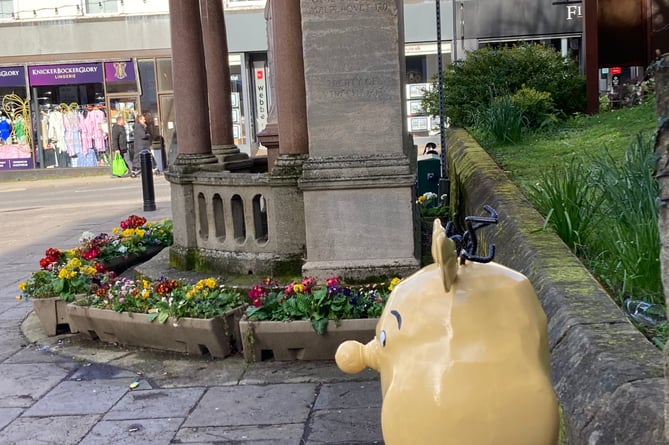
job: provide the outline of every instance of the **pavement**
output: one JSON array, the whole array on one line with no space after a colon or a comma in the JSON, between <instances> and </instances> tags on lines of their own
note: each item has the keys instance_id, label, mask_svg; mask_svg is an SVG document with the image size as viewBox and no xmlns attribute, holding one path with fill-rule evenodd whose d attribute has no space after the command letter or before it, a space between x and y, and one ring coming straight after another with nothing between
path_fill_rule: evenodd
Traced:
<instances>
[{"instance_id":1,"label":"pavement","mask_svg":"<svg viewBox=\"0 0 669 445\"><path fill-rule=\"evenodd\" d=\"M143 212L136 195L120 200L117 192L125 187L136 187L137 179L123 178L109 179L108 175L93 178L47 179L35 181L26 187L50 188L89 181L99 195L109 188L117 188L96 214L95 205L60 204L46 211L41 207L18 203L0 210L5 231L0 231L0 258L4 263L0 273L0 444L64 445L69 444L166 444L383 444L380 424L381 396L378 374L370 370L352 376L342 373L332 361L308 362L287 362L269 361L247 364L239 354L225 359L171 353L99 342L74 334L64 333L51 337L45 336L29 301L16 300L17 285L34 271L46 247L74 247L81 233L92 225L110 230L125 216L134 212L151 220L171 216L168 183L156 179L157 212ZM0 181L0 201L17 190L19 179ZM165 255L152 260L151 267L166 274L175 272L167 267ZM57 229L45 231L42 227L53 227L54 212L59 212ZM32 227L35 231L27 235L22 227ZM77 215L76 223L66 222Z\"/></svg>"}]
</instances>

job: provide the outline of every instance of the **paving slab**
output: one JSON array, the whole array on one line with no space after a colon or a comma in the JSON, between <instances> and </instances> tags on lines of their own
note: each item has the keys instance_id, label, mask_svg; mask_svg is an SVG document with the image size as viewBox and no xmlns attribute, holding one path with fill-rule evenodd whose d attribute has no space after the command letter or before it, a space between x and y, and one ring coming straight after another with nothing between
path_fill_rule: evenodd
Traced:
<instances>
[{"instance_id":1,"label":"paving slab","mask_svg":"<svg viewBox=\"0 0 669 445\"><path fill-rule=\"evenodd\" d=\"M264 386L258 385L231 387L220 387L210 388L205 394L197 407L187 419L184 425L188 427L211 426L275 425L306 422L316 396L316 384L300 383L302 384L280 384Z\"/></svg>"},{"instance_id":2,"label":"paving slab","mask_svg":"<svg viewBox=\"0 0 669 445\"><path fill-rule=\"evenodd\" d=\"M370 407L368 408L361 408L315 411L311 418L309 426L310 433L306 444L337 444L383 443L383 438L380 423L381 411L380 407Z\"/></svg>"},{"instance_id":3,"label":"paving slab","mask_svg":"<svg viewBox=\"0 0 669 445\"><path fill-rule=\"evenodd\" d=\"M381 407L382 403L382 397L380 383L379 381L369 381L365 382L348 382L324 384L321 388L314 407L315 410L330 409L341 409L358 408Z\"/></svg>"},{"instance_id":4,"label":"paving slab","mask_svg":"<svg viewBox=\"0 0 669 445\"><path fill-rule=\"evenodd\" d=\"M14 329L18 329L21 322L25 319L28 314L29 309L21 306L11 305L4 305L0 310L0 322L2 326L6 326L11 322Z\"/></svg>"},{"instance_id":5,"label":"paving slab","mask_svg":"<svg viewBox=\"0 0 669 445\"><path fill-rule=\"evenodd\" d=\"M304 424L300 423L292 424L247 426L209 427L182 428L174 438L180 442L191 445L204 444L239 443L250 442L256 445L260 444L285 445L302 445L301 439L304 433Z\"/></svg>"},{"instance_id":6,"label":"paving slab","mask_svg":"<svg viewBox=\"0 0 669 445\"><path fill-rule=\"evenodd\" d=\"M91 431L78 445L86 445L169 445L176 432L183 421L183 418L166 418L162 419L148 419L113 421L103 421L97 424Z\"/></svg>"},{"instance_id":7,"label":"paving slab","mask_svg":"<svg viewBox=\"0 0 669 445\"><path fill-rule=\"evenodd\" d=\"M129 420L136 419L157 418L186 417L193 409L204 393L206 388L176 388L172 389L164 389L136 390L126 394L112 409L104 418L104 420Z\"/></svg>"},{"instance_id":8,"label":"paving slab","mask_svg":"<svg viewBox=\"0 0 669 445\"><path fill-rule=\"evenodd\" d=\"M129 384L136 380L142 378L137 373L124 369L104 363L87 362L70 376L69 380L84 381L89 381L105 379L122 379Z\"/></svg>"},{"instance_id":9,"label":"paving slab","mask_svg":"<svg viewBox=\"0 0 669 445\"><path fill-rule=\"evenodd\" d=\"M82 439L99 419L99 416L91 415L84 416L59 416L39 418L20 418L13 422L5 429L1 432L3 445L25 445L29 444L50 445L74 445L79 444Z\"/></svg>"},{"instance_id":10,"label":"paving slab","mask_svg":"<svg viewBox=\"0 0 669 445\"><path fill-rule=\"evenodd\" d=\"M10 423L21 414L24 410L21 408L0 408L0 429L4 428L4 427Z\"/></svg>"},{"instance_id":11,"label":"paving slab","mask_svg":"<svg viewBox=\"0 0 669 445\"><path fill-rule=\"evenodd\" d=\"M0 379L0 407L29 407L36 401L57 385L71 371L66 367L62 367L57 363L17 364L6 364L0 364L0 375L2 375L2 379Z\"/></svg>"},{"instance_id":12,"label":"paving slab","mask_svg":"<svg viewBox=\"0 0 669 445\"><path fill-rule=\"evenodd\" d=\"M321 361L294 361L290 362L272 361L250 364L243 377L239 383L246 384L300 383L318 383L347 380L354 381L378 379L378 373L371 370L367 370L355 375L344 374L336 365L334 361L326 360Z\"/></svg>"},{"instance_id":13,"label":"paving slab","mask_svg":"<svg viewBox=\"0 0 669 445\"><path fill-rule=\"evenodd\" d=\"M58 363L61 368L71 370L81 365L82 364L69 357L55 353L47 347L33 344L31 344L17 351L3 362L6 364L24 364L47 363Z\"/></svg>"},{"instance_id":14,"label":"paving slab","mask_svg":"<svg viewBox=\"0 0 669 445\"><path fill-rule=\"evenodd\" d=\"M225 386L238 384L247 366L241 357L229 357L225 359L214 359L210 357L194 356L183 354L149 350L139 350L109 362L111 364L136 371L151 377L152 381L163 388L205 386Z\"/></svg>"},{"instance_id":15,"label":"paving slab","mask_svg":"<svg viewBox=\"0 0 669 445\"><path fill-rule=\"evenodd\" d=\"M24 416L47 416L70 415L105 414L129 389L127 383L121 380L99 380L95 381L63 381L25 412Z\"/></svg>"}]
</instances>

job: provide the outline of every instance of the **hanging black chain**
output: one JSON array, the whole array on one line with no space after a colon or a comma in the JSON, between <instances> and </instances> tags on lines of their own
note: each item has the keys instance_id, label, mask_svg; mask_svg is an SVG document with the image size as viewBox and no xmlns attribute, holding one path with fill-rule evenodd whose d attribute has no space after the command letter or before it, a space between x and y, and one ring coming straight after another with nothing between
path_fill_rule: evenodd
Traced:
<instances>
[{"instance_id":1,"label":"hanging black chain","mask_svg":"<svg viewBox=\"0 0 669 445\"><path fill-rule=\"evenodd\" d=\"M446 165L446 149L444 99L443 74L443 67L441 43L441 23L440 0L436 0L436 24L437 46L438 76L439 111L440 146L441 146L440 154L442 171L442 177L447 178L448 177Z\"/></svg>"}]
</instances>

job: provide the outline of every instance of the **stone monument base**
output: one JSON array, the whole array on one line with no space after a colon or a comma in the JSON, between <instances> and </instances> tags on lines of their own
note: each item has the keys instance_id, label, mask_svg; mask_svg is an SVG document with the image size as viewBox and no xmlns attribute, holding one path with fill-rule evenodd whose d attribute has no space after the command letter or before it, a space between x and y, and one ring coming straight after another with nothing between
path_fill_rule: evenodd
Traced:
<instances>
[{"instance_id":1,"label":"stone monument base","mask_svg":"<svg viewBox=\"0 0 669 445\"><path fill-rule=\"evenodd\" d=\"M222 274L274 276L290 275L299 276L301 272L301 268L303 261L302 255L297 254L287 255L268 253L256 253L234 252L201 248L185 248L181 246L172 246L170 250L169 263L172 267L182 270L192 270Z\"/></svg>"},{"instance_id":2,"label":"stone monument base","mask_svg":"<svg viewBox=\"0 0 669 445\"><path fill-rule=\"evenodd\" d=\"M410 257L408 258L395 258L362 260L318 261L306 262L302 267L302 275L316 278L321 281L334 276L341 277L348 282L376 281L377 280L389 282L393 277L406 277L410 275L420 268L419 262L416 258Z\"/></svg>"}]
</instances>

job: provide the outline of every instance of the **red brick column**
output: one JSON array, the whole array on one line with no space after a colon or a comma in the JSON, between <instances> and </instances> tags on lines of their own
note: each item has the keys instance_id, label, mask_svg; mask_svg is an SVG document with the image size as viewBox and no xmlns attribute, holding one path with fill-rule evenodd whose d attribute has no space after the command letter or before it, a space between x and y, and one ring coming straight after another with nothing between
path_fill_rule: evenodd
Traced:
<instances>
[{"instance_id":1,"label":"red brick column","mask_svg":"<svg viewBox=\"0 0 669 445\"><path fill-rule=\"evenodd\" d=\"M209 106L209 115L211 130L211 141L214 146L233 145L231 94L229 60L226 28L223 9L221 0L200 0L203 41L208 90Z\"/></svg>"},{"instance_id":2,"label":"red brick column","mask_svg":"<svg viewBox=\"0 0 669 445\"><path fill-rule=\"evenodd\" d=\"M178 136L178 154L175 161L175 165L216 163L216 158L212 155L209 123L207 84L204 60L203 40L201 30L200 8L198 0L169 0L175 111L176 109L176 129Z\"/></svg>"},{"instance_id":3,"label":"red brick column","mask_svg":"<svg viewBox=\"0 0 669 445\"><path fill-rule=\"evenodd\" d=\"M275 90L277 104L279 135L279 155L290 154L308 154L308 143L305 84L302 39L302 31L300 2L294 1L284 2L272 1L270 5L272 17L272 27L273 31L275 76L276 81Z\"/></svg>"}]
</instances>

